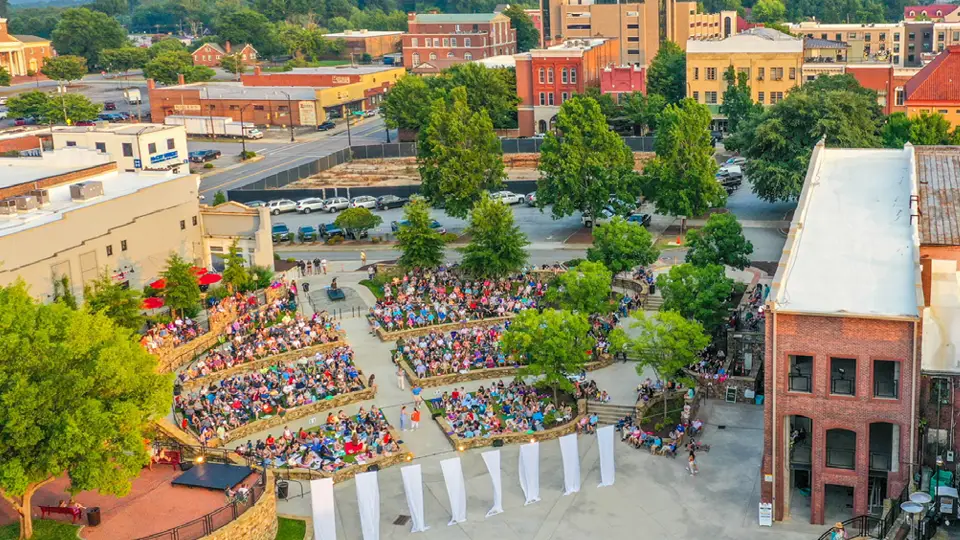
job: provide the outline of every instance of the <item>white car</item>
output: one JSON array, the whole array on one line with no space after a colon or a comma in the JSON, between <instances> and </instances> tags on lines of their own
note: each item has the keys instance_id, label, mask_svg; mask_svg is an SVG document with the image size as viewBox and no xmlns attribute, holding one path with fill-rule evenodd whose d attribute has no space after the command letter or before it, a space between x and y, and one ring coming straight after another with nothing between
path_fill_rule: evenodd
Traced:
<instances>
[{"instance_id":1,"label":"white car","mask_svg":"<svg viewBox=\"0 0 960 540\"><path fill-rule=\"evenodd\" d=\"M735 165L740 166L746 163L746 158L740 156L736 156L730 158L723 163L720 167L725 167Z\"/></svg>"},{"instance_id":2,"label":"white car","mask_svg":"<svg viewBox=\"0 0 960 540\"><path fill-rule=\"evenodd\" d=\"M509 191L499 191L501 192L496 192L490 195L491 199L497 201L501 202L505 204L517 204L523 202L524 198L523 196Z\"/></svg>"},{"instance_id":3,"label":"white car","mask_svg":"<svg viewBox=\"0 0 960 540\"><path fill-rule=\"evenodd\" d=\"M343 197L335 197L324 200L323 210L329 213L333 213L336 211L344 210L350 207L350 201Z\"/></svg>"},{"instance_id":4,"label":"white car","mask_svg":"<svg viewBox=\"0 0 960 540\"><path fill-rule=\"evenodd\" d=\"M269 210L272 215L277 215L283 212L289 212L297 210L297 203L288 199L271 200L266 204Z\"/></svg>"},{"instance_id":5,"label":"white car","mask_svg":"<svg viewBox=\"0 0 960 540\"><path fill-rule=\"evenodd\" d=\"M6 108L2 108L1 110L0 108L0 119L4 119L7 118L8 114L8 110Z\"/></svg>"},{"instance_id":6,"label":"white car","mask_svg":"<svg viewBox=\"0 0 960 540\"><path fill-rule=\"evenodd\" d=\"M360 196L354 197L351 201L350 206L354 208L359 208L361 207L371 209L375 209L377 205L376 197L368 196Z\"/></svg>"},{"instance_id":7,"label":"white car","mask_svg":"<svg viewBox=\"0 0 960 540\"><path fill-rule=\"evenodd\" d=\"M527 205L530 206L536 206L537 197L536 196L536 192L531 192L526 195L525 200Z\"/></svg>"},{"instance_id":8,"label":"white car","mask_svg":"<svg viewBox=\"0 0 960 540\"><path fill-rule=\"evenodd\" d=\"M320 198L306 198L297 202L296 210L297 212L307 214L313 211L318 211L323 210L324 200Z\"/></svg>"}]
</instances>

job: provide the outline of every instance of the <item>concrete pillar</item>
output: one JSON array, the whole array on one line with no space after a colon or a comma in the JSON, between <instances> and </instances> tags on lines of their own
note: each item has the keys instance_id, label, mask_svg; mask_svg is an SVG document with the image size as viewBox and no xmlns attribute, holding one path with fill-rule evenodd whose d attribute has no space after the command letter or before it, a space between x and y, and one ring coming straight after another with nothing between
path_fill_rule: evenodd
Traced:
<instances>
[{"instance_id":1,"label":"concrete pillar","mask_svg":"<svg viewBox=\"0 0 960 540\"><path fill-rule=\"evenodd\" d=\"M891 445L891 472L899 472L900 468L900 428L899 424L892 424Z\"/></svg>"}]
</instances>

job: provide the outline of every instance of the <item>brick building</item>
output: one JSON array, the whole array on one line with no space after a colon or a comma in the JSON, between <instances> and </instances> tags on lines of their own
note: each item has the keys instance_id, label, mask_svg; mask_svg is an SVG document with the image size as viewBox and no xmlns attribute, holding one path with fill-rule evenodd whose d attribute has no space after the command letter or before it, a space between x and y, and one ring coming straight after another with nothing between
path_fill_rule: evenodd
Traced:
<instances>
[{"instance_id":1,"label":"brick building","mask_svg":"<svg viewBox=\"0 0 960 540\"><path fill-rule=\"evenodd\" d=\"M381 58L385 55L400 51L403 33L399 31L373 31L363 29L359 30L346 30L342 32L325 34L322 36L328 40L342 40L346 46L344 53L345 57L355 56L358 62L365 53L374 59Z\"/></svg>"},{"instance_id":2,"label":"brick building","mask_svg":"<svg viewBox=\"0 0 960 540\"><path fill-rule=\"evenodd\" d=\"M32 35L12 35L8 33L7 19L0 18L0 67L4 68L13 76L25 76L30 72L38 72L43 67L45 59L56 55L50 40Z\"/></svg>"},{"instance_id":3,"label":"brick building","mask_svg":"<svg viewBox=\"0 0 960 540\"><path fill-rule=\"evenodd\" d=\"M635 92L646 94L646 68L637 66L607 66L601 73L600 89L603 94L610 94L614 96L615 101L619 102L620 98L623 94L627 94Z\"/></svg>"},{"instance_id":4,"label":"brick building","mask_svg":"<svg viewBox=\"0 0 960 540\"><path fill-rule=\"evenodd\" d=\"M617 39L597 38L596 39L572 40L544 49L537 49L516 55L517 92L521 99L518 109L519 136L530 136L552 129L561 104L571 96L582 93L590 86L599 86L605 68L616 63L618 56Z\"/></svg>"},{"instance_id":5,"label":"brick building","mask_svg":"<svg viewBox=\"0 0 960 540\"><path fill-rule=\"evenodd\" d=\"M818 524L839 522L854 516L878 510L883 498L899 496L913 472L919 375L920 308L923 304L917 233L917 183L912 145L900 150L876 149L826 149L821 142L813 151L804 186L766 307L765 402L765 431L760 500L774 504L774 520L790 519Z\"/></svg>"},{"instance_id":6,"label":"brick building","mask_svg":"<svg viewBox=\"0 0 960 540\"><path fill-rule=\"evenodd\" d=\"M403 37L403 53L404 65L414 68L424 62L444 60L451 65L478 59L517 52L516 31L511 26L509 17L500 13L472 14L421 14L409 13L408 18L408 31Z\"/></svg>"},{"instance_id":7,"label":"brick building","mask_svg":"<svg viewBox=\"0 0 960 540\"><path fill-rule=\"evenodd\" d=\"M219 66L223 56L233 54L232 47L228 40L223 47L215 43L206 43L193 52L192 55L194 65L198 65L210 67L215 67ZM256 64L258 55L257 51L249 44L245 44L240 50L239 53L244 64L248 65L252 65Z\"/></svg>"},{"instance_id":8,"label":"brick building","mask_svg":"<svg viewBox=\"0 0 960 540\"><path fill-rule=\"evenodd\" d=\"M960 58L960 45L954 45L949 47L923 68L905 84L905 103L908 116L915 117L924 112L931 113L940 113L954 126L960 126Z\"/></svg>"},{"instance_id":9,"label":"brick building","mask_svg":"<svg viewBox=\"0 0 960 540\"><path fill-rule=\"evenodd\" d=\"M221 117L229 117L236 121L251 122L258 125L275 126L302 126L317 125L323 121L322 114L318 114L317 89L312 87L244 87L240 83L218 82L186 84L157 88L152 80L147 80L152 121L162 124L167 115L185 115Z\"/></svg>"},{"instance_id":10,"label":"brick building","mask_svg":"<svg viewBox=\"0 0 960 540\"><path fill-rule=\"evenodd\" d=\"M863 87L877 91L878 102L882 108L884 114L888 115L897 112L907 112L904 88L907 82L918 72L920 68L901 68L885 64L873 64L863 63L845 65L844 72L853 76Z\"/></svg>"}]
</instances>

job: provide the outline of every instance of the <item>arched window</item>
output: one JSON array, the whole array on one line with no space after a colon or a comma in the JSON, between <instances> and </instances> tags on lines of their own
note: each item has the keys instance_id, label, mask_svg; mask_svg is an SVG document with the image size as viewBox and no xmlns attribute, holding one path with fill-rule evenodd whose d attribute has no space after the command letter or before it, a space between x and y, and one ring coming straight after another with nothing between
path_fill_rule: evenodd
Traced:
<instances>
[{"instance_id":1,"label":"arched window","mask_svg":"<svg viewBox=\"0 0 960 540\"><path fill-rule=\"evenodd\" d=\"M538 73L539 79L539 83L543 84L545 81L545 69L543 68L539 68Z\"/></svg>"},{"instance_id":2,"label":"arched window","mask_svg":"<svg viewBox=\"0 0 960 540\"><path fill-rule=\"evenodd\" d=\"M937 17L942 17L943 15L942 11L941 10L937 10Z\"/></svg>"},{"instance_id":3,"label":"arched window","mask_svg":"<svg viewBox=\"0 0 960 540\"><path fill-rule=\"evenodd\" d=\"M538 126L537 133L545 133L547 130L547 123L545 120L541 120L538 122Z\"/></svg>"},{"instance_id":4,"label":"arched window","mask_svg":"<svg viewBox=\"0 0 960 540\"><path fill-rule=\"evenodd\" d=\"M429 59L432 60L437 60L437 56L436 53L431 52L429 55Z\"/></svg>"},{"instance_id":5,"label":"arched window","mask_svg":"<svg viewBox=\"0 0 960 540\"><path fill-rule=\"evenodd\" d=\"M577 83L577 72L576 68L570 68L570 82L573 84Z\"/></svg>"},{"instance_id":6,"label":"arched window","mask_svg":"<svg viewBox=\"0 0 960 540\"><path fill-rule=\"evenodd\" d=\"M473 58L472 53L467 52L465 53L464 54L464 59L469 61L470 60Z\"/></svg>"},{"instance_id":7,"label":"arched window","mask_svg":"<svg viewBox=\"0 0 960 540\"><path fill-rule=\"evenodd\" d=\"M419 53L413 53L412 58L413 67L415 67L420 64L420 57Z\"/></svg>"},{"instance_id":8,"label":"arched window","mask_svg":"<svg viewBox=\"0 0 960 540\"><path fill-rule=\"evenodd\" d=\"M911 10L909 13L910 17L915 17L916 13L914 10Z\"/></svg>"},{"instance_id":9,"label":"arched window","mask_svg":"<svg viewBox=\"0 0 960 540\"><path fill-rule=\"evenodd\" d=\"M456 57L455 53L451 51L447 53L447 58L454 58Z\"/></svg>"}]
</instances>

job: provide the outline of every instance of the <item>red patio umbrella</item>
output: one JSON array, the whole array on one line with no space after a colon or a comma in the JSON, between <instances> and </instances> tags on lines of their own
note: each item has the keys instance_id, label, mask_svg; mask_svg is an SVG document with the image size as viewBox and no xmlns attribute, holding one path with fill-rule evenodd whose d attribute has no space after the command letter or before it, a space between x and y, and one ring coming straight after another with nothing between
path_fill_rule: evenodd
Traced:
<instances>
[{"instance_id":1,"label":"red patio umbrella","mask_svg":"<svg viewBox=\"0 0 960 540\"><path fill-rule=\"evenodd\" d=\"M208 273L200 277L198 281L200 285L210 285L218 282L222 280L222 275Z\"/></svg>"},{"instance_id":2,"label":"red patio umbrella","mask_svg":"<svg viewBox=\"0 0 960 540\"><path fill-rule=\"evenodd\" d=\"M207 273L209 271L205 268L201 267L193 266L190 270L193 274L199 277Z\"/></svg>"},{"instance_id":3,"label":"red patio umbrella","mask_svg":"<svg viewBox=\"0 0 960 540\"><path fill-rule=\"evenodd\" d=\"M143 309L156 309L162 307L164 304L164 299L159 297L148 297L143 300L142 305Z\"/></svg>"},{"instance_id":4,"label":"red patio umbrella","mask_svg":"<svg viewBox=\"0 0 960 540\"><path fill-rule=\"evenodd\" d=\"M162 278L150 283L150 287L154 289L164 289L166 285L166 280Z\"/></svg>"}]
</instances>

